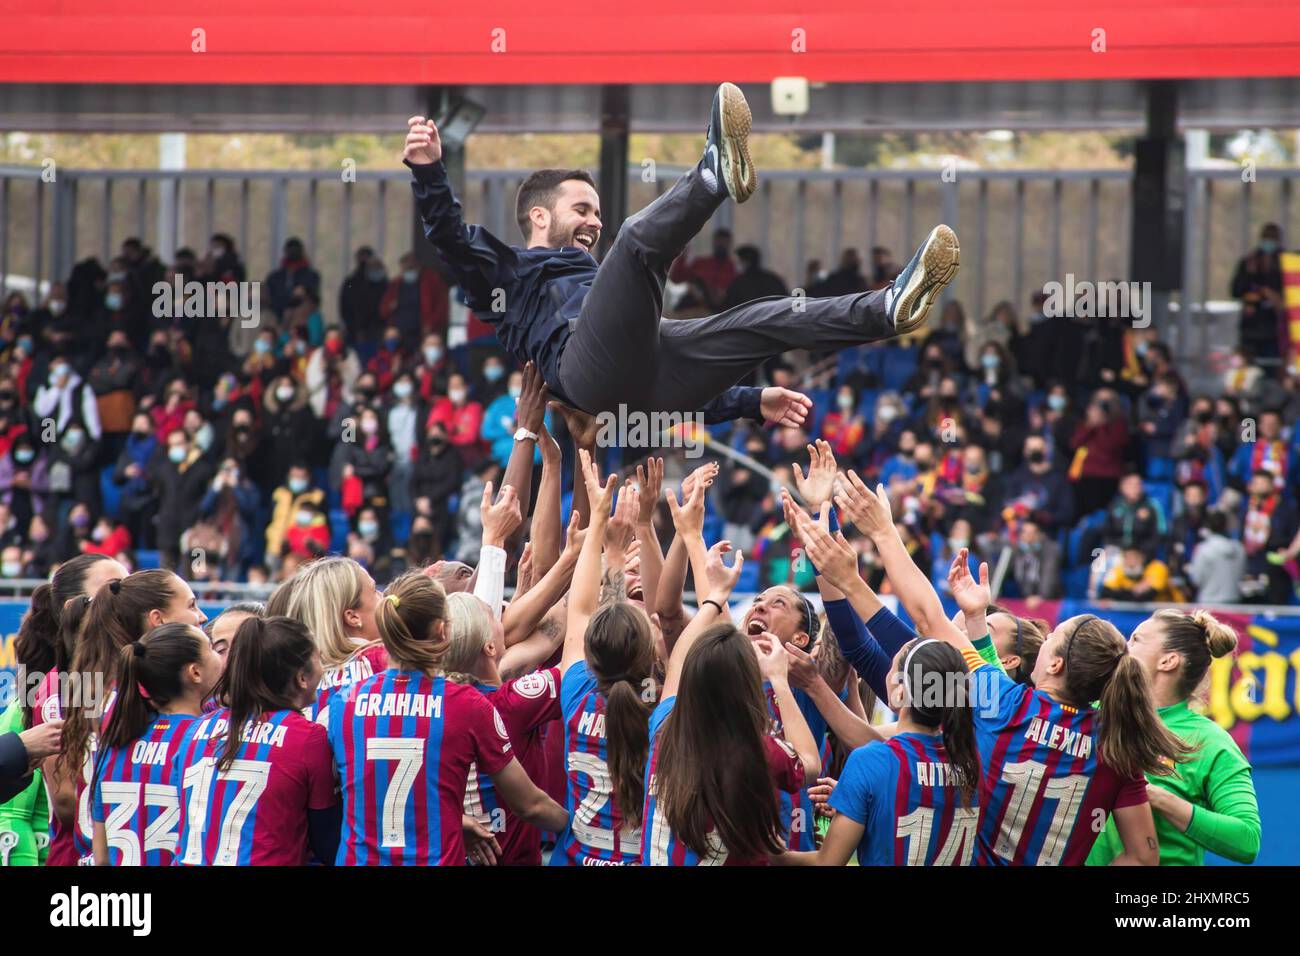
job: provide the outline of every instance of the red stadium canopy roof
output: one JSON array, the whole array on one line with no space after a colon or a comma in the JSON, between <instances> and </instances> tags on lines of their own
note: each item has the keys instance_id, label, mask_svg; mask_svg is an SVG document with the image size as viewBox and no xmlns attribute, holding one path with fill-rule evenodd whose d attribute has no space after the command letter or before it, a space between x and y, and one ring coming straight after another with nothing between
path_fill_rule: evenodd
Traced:
<instances>
[{"instance_id":1,"label":"red stadium canopy roof","mask_svg":"<svg viewBox=\"0 0 1300 956\"><path fill-rule=\"evenodd\" d=\"M175 0L69 0L53 4L7 4L0 31L0 83L481 84L766 82L778 75L804 76L815 82L994 81L1300 76L1300 5L1290 0L974 0L955 10L954 0L853 0L808 4L787 0L745 0L720 6L688 0L591 4L510 0L450 4L416 0L313 0L229 0L195 3L182 15ZM195 28L205 31L206 53L190 52ZM1094 30L1105 30L1105 52L1094 52ZM796 30L802 30L807 52L794 52Z\"/></svg>"}]
</instances>

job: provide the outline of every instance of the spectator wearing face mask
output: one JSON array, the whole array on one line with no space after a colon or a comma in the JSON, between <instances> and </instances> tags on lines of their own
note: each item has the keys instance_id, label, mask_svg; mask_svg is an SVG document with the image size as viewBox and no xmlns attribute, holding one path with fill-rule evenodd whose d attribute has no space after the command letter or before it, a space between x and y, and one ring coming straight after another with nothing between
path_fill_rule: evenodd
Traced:
<instances>
[{"instance_id":1,"label":"spectator wearing face mask","mask_svg":"<svg viewBox=\"0 0 1300 956\"><path fill-rule=\"evenodd\" d=\"M88 376L88 383L95 396L106 453L112 456L116 455L130 430L136 404L134 391L141 368L140 358L131 345L130 339L123 330L110 332L107 342L107 352L92 367Z\"/></svg>"},{"instance_id":2,"label":"spectator wearing face mask","mask_svg":"<svg viewBox=\"0 0 1300 956\"><path fill-rule=\"evenodd\" d=\"M389 280L384 263L369 246L360 246L354 254L354 270L343 280L339 295L339 315L349 343L356 348L362 362L368 360L375 350L383 327L383 320L380 315L380 304L388 288Z\"/></svg>"},{"instance_id":3,"label":"spectator wearing face mask","mask_svg":"<svg viewBox=\"0 0 1300 956\"><path fill-rule=\"evenodd\" d=\"M294 527L303 528L313 524L313 520L308 520L305 525L298 520L305 506L310 507L313 515L323 508L326 498L324 490L312 486L310 470L305 461L297 460L290 467L285 482L272 491L272 515L265 534L265 547L266 561L272 568L277 566L286 537ZM330 538L328 525L325 529L325 547L327 550Z\"/></svg>"},{"instance_id":4,"label":"spectator wearing face mask","mask_svg":"<svg viewBox=\"0 0 1300 956\"><path fill-rule=\"evenodd\" d=\"M866 431L866 423L864 417L857 411L857 395L851 387L844 385L837 390L835 398L835 407L823 417L821 428L821 437L829 443L838 458L849 459L857 454Z\"/></svg>"},{"instance_id":5,"label":"spectator wearing face mask","mask_svg":"<svg viewBox=\"0 0 1300 956\"><path fill-rule=\"evenodd\" d=\"M277 547L276 559L272 566L278 567L289 557L302 561L311 561L329 552L332 538L331 531L326 515L322 512L319 503L302 496L294 506L292 516Z\"/></svg>"},{"instance_id":6,"label":"spectator wearing face mask","mask_svg":"<svg viewBox=\"0 0 1300 956\"><path fill-rule=\"evenodd\" d=\"M1124 476L1119 485L1119 493L1109 506L1104 527L1105 543L1123 547L1136 546L1151 555L1165 542L1168 534L1168 519L1161 505L1146 492L1144 482L1140 474L1131 473Z\"/></svg>"},{"instance_id":7,"label":"spectator wearing face mask","mask_svg":"<svg viewBox=\"0 0 1300 956\"><path fill-rule=\"evenodd\" d=\"M353 516L366 508L371 508L387 518L389 503L388 481L394 464L394 454L379 412L373 408L362 408L357 417L356 435L353 440L345 443L343 459L343 484L341 488L343 509Z\"/></svg>"},{"instance_id":8,"label":"spectator wearing face mask","mask_svg":"<svg viewBox=\"0 0 1300 956\"><path fill-rule=\"evenodd\" d=\"M61 527L56 548L57 560L63 562L85 551L85 547L92 543L93 518L89 509L85 504L77 503L70 508Z\"/></svg>"},{"instance_id":9,"label":"spectator wearing face mask","mask_svg":"<svg viewBox=\"0 0 1300 956\"><path fill-rule=\"evenodd\" d=\"M199 515L222 539L224 546L221 551L224 556L222 575L227 580L242 580L247 567L260 558L256 536L253 530L258 511L259 497L256 487L248 481L237 461L231 458L225 458L199 504Z\"/></svg>"},{"instance_id":10,"label":"spectator wearing face mask","mask_svg":"<svg viewBox=\"0 0 1300 956\"><path fill-rule=\"evenodd\" d=\"M392 509L409 513L412 509L410 490L411 471L418 451L419 439L428 416L428 408L416 393L414 377L410 372L402 372L393 383L390 402L385 412L388 436L394 455L394 465L389 477L389 486Z\"/></svg>"},{"instance_id":11,"label":"spectator wearing face mask","mask_svg":"<svg viewBox=\"0 0 1300 956\"><path fill-rule=\"evenodd\" d=\"M1246 571L1246 556L1243 544L1228 536L1228 515L1212 509L1207 514L1203 529L1186 565L1186 573L1190 582L1196 586L1196 603L1209 605L1238 603L1241 599L1241 585Z\"/></svg>"},{"instance_id":12,"label":"spectator wearing face mask","mask_svg":"<svg viewBox=\"0 0 1300 956\"><path fill-rule=\"evenodd\" d=\"M221 443L225 455L235 459L243 469L249 480L259 487L268 489L274 486L267 482L262 472L264 465L264 456L261 452L261 435L255 424L255 419L252 409L245 404L233 409L229 417L223 441Z\"/></svg>"},{"instance_id":13,"label":"spectator wearing face mask","mask_svg":"<svg viewBox=\"0 0 1300 956\"><path fill-rule=\"evenodd\" d=\"M188 567L182 567L179 559L181 535L196 522L200 505L214 476L215 468L193 444L182 428L170 433L165 444L165 453L155 457L150 469L150 480L158 505L155 522L156 540L164 568L188 574Z\"/></svg>"},{"instance_id":14,"label":"spectator wearing face mask","mask_svg":"<svg viewBox=\"0 0 1300 956\"><path fill-rule=\"evenodd\" d=\"M1239 261L1231 282L1231 295L1241 303L1240 343L1258 357L1275 358L1281 355L1281 343L1285 340L1283 286L1280 254L1283 250L1281 229L1275 222L1262 226L1259 244Z\"/></svg>"},{"instance_id":15,"label":"spectator wearing face mask","mask_svg":"<svg viewBox=\"0 0 1300 956\"><path fill-rule=\"evenodd\" d=\"M408 252L400 258L400 271L391 280L379 306L380 317L389 327L398 330L404 350L413 352L425 335L434 332L444 335L449 323L450 302L448 285L439 273L431 267L421 266L413 252Z\"/></svg>"},{"instance_id":16,"label":"spectator wearing face mask","mask_svg":"<svg viewBox=\"0 0 1300 956\"><path fill-rule=\"evenodd\" d=\"M280 266L266 277L263 292L265 302L278 319L283 317L290 304L295 289L301 287L311 291L318 302L320 291L320 277L318 272L312 268L301 240L292 236L285 242Z\"/></svg>"},{"instance_id":17,"label":"spectator wearing face mask","mask_svg":"<svg viewBox=\"0 0 1300 956\"><path fill-rule=\"evenodd\" d=\"M481 425L481 437L488 445L494 458L502 468L506 468L515 443L514 436L519 426L516 421L516 410L522 390L522 372L512 371L508 378L505 391L492 401L486 408ZM535 450L534 463L541 464L540 450Z\"/></svg>"},{"instance_id":18,"label":"spectator wearing face mask","mask_svg":"<svg viewBox=\"0 0 1300 956\"><path fill-rule=\"evenodd\" d=\"M157 503L155 492L148 478L151 463L157 454L160 444L155 435L151 419L147 414L138 413L133 417L131 431L126 438L115 464L113 478L114 483L121 488L119 508L123 520L133 540L142 548L153 546L153 517Z\"/></svg>"},{"instance_id":19,"label":"spectator wearing face mask","mask_svg":"<svg viewBox=\"0 0 1300 956\"><path fill-rule=\"evenodd\" d=\"M49 455L43 443L37 443L30 434L23 434L14 441L7 455L0 459L0 495L9 505L12 512L21 523L29 522L33 514L37 514L44 510L49 486Z\"/></svg>"},{"instance_id":20,"label":"spectator wearing face mask","mask_svg":"<svg viewBox=\"0 0 1300 956\"><path fill-rule=\"evenodd\" d=\"M57 436L62 436L75 419L79 421L92 440L99 440L101 429L98 407L93 391L73 369L67 358L58 355L51 363L46 383L38 387L32 406L33 415L39 420L53 419Z\"/></svg>"},{"instance_id":21,"label":"spectator wearing face mask","mask_svg":"<svg viewBox=\"0 0 1300 956\"><path fill-rule=\"evenodd\" d=\"M58 513L62 514L75 502L86 503L96 514L102 509L98 462L99 446L80 421L74 421L62 433L50 455L49 478L49 492L53 497L52 502Z\"/></svg>"},{"instance_id":22,"label":"spectator wearing face mask","mask_svg":"<svg viewBox=\"0 0 1300 956\"><path fill-rule=\"evenodd\" d=\"M312 352L307 364L305 378L311 408L317 418L328 420L346 395L350 394L357 379L361 373L361 364L356 352L346 345L341 328L332 325L325 333L323 345Z\"/></svg>"},{"instance_id":23,"label":"spectator wearing face mask","mask_svg":"<svg viewBox=\"0 0 1300 956\"><path fill-rule=\"evenodd\" d=\"M1060 569L1060 548L1054 539L1044 533L1043 529L1031 519L1020 524L1018 539L1015 543L1010 569L1012 578L1021 597L1032 601L1057 599L1063 595Z\"/></svg>"},{"instance_id":24,"label":"spectator wearing face mask","mask_svg":"<svg viewBox=\"0 0 1300 956\"><path fill-rule=\"evenodd\" d=\"M1012 526L1017 521L1033 520L1047 535L1053 536L1070 524L1074 506L1071 485L1066 475L1049 456L1047 443L1040 435L1026 437L1024 445L1024 463L1008 476L1004 492L1003 520Z\"/></svg>"},{"instance_id":25,"label":"spectator wearing face mask","mask_svg":"<svg viewBox=\"0 0 1300 956\"><path fill-rule=\"evenodd\" d=\"M154 424L156 436L159 442L165 444L173 431L183 429L185 418L188 413L196 408L196 404L189 396L188 386L183 379L177 378L168 382L163 392L163 399L149 410Z\"/></svg>"},{"instance_id":26,"label":"spectator wearing face mask","mask_svg":"<svg viewBox=\"0 0 1300 956\"><path fill-rule=\"evenodd\" d=\"M479 403L485 407L489 405L506 393L507 389L507 370L504 362L499 356L491 355L484 360L479 379L473 388L473 393Z\"/></svg>"},{"instance_id":27,"label":"spectator wearing face mask","mask_svg":"<svg viewBox=\"0 0 1300 956\"><path fill-rule=\"evenodd\" d=\"M93 553L106 555L110 557L129 552L132 546L132 538L126 526L110 515L101 515L94 524L90 536L90 541L82 543L81 548L82 553Z\"/></svg>"},{"instance_id":28,"label":"spectator wearing face mask","mask_svg":"<svg viewBox=\"0 0 1300 956\"><path fill-rule=\"evenodd\" d=\"M265 482L272 487L283 482L293 461L307 455L308 461L314 464L320 424L310 409L305 389L288 376L281 376L265 394L262 425L262 445L266 462Z\"/></svg>"},{"instance_id":29,"label":"spectator wearing face mask","mask_svg":"<svg viewBox=\"0 0 1300 956\"><path fill-rule=\"evenodd\" d=\"M0 456L7 454L12 444L17 437L28 432L26 417L19 402L19 397L14 379L0 376Z\"/></svg>"},{"instance_id":30,"label":"spectator wearing face mask","mask_svg":"<svg viewBox=\"0 0 1300 956\"><path fill-rule=\"evenodd\" d=\"M484 447L480 437L483 414L483 407L469 398L468 383L461 374L453 374L449 377L447 395L434 401L426 426L426 431L434 424L439 424L445 429L452 446L462 458L462 462L468 467L474 465L483 457Z\"/></svg>"},{"instance_id":31,"label":"spectator wearing face mask","mask_svg":"<svg viewBox=\"0 0 1300 956\"><path fill-rule=\"evenodd\" d=\"M1116 493L1124 467L1124 459L1129 439L1128 427L1113 397L1100 391L1088 405L1085 418L1076 428L1069 445L1073 457L1068 473L1075 489L1076 520L1106 506Z\"/></svg>"},{"instance_id":32,"label":"spectator wearing face mask","mask_svg":"<svg viewBox=\"0 0 1300 956\"><path fill-rule=\"evenodd\" d=\"M1296 507L1278 488L1272 471L1260 470L1252 475L1247 486L1247 495L1241 506L1240 525L1240 539L1245 549L1247 574L1259 583L1252 596L1272 604L1285 604L1289 602L1292 590L1292 580L1285 566L1289 554L1300 554L1300 547L1292 552L1300 522ZM1282 561L1269 556L1281 552Z\"/></svg>"},{"instance_id":33,"label":"spectator wearing face mask","mask_svg":"<svg viewBox=\"0 0 1300 956\"><path fill-rule=\"evenodd\" d=\"M445 341L441 334L433 333L424 337L414 374L417 382L419 395L426 402L430 402L437 396L446 392L446 379L449 372Z\"/></svg>"},{"instance_id":34,"label":"spectator wearing face mask","mask_svg":"<svg viewBox=\"0 0 1300 956\"><path fill-rule=\"evenodd\" d=\"M273 378L284 373L288 370L288 363L278 355L279 345L274 332L269 329L262 329L253 341L251 350L240 367L243 374L250 379L260 379L264 386Z\"/></svg>"},{"instance_id":35,"label":"spectator wearing face mask","mask_svg":"<svg viewBox=\"0 0 1300 956\"><path fill-rule=\"evenodd\" d=\"M1123 549L1121 561L1110 570L1105 577L1098 595L1103 600L1152 603L1181 603L1185 597L1172 581L1168 567L1161 561L1154 559L1139 546L1133 545Z\"/></svg>"},{"instance_id":36,"label":"spectator wearing face mask","mask_svg":"<svg viewBox=\"0 0 1300 956\"><path fill-rule=\"evenodd\" d=\"M452 525L450 498L458 492L464 477L464 466L460 457L450 445L445 428L438 424L433 424L426 430L426 439L413 467L411 489L416 515L428 520L434 536L428 547L440 556L450 540Z\"/></svg>"},{"instance_id":37,"label":"spectator wearing face mask","mask_svg":"<svg viewBox=\"0 0 1300 956\"><path fill-rule=\"evenodd\" d=\"M404 369L408 362L408 358L402 347L401 332L391 325L385 328L381 346L366 364L366 371L375 377L379 394L386 393L397 375Z\"/></svg>"}]
</instances>

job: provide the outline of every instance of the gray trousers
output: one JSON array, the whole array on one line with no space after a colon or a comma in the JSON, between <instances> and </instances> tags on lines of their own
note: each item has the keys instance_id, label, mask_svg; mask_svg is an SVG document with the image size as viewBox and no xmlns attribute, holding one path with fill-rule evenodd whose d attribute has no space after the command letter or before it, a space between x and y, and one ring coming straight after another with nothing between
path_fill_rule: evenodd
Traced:
<instances>
[{"instance_id":1,"label":"gray trousers","mask_svg":"<svg viewBox=\"0 0 1300 956\"><path fill-rule=\"evenodd\" d=\"M884 290L829 298L765 297L701 319L663 320L664 287L669 267L724 200L707 190L693 167L658 199L625 221L598 270L561 358L559 383L564 394L588 412L615 411L623 403L632 411L693 413L769 359L792 349L837 350L892 337L895 333L886 311Z\"/></svg>"}]
</instances>

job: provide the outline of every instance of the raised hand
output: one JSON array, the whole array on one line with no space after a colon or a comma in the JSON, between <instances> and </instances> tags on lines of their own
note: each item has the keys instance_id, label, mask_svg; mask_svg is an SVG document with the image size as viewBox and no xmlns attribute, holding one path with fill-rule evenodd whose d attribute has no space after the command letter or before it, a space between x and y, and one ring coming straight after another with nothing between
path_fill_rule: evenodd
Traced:
<instances>
[{"instance_id":1,"label":"raised hand","mask_svg":"<svg viewBox=\"0 0 1300 956\"><path fill-rule=\"evenodd\" d=\"M422 116L408 118L408 129L402 158L416 165L425 165L437 162L441 159L442 149L439 135L434 123Z\"/></svg>"},{"instance_id":2,"label":"raised hand","mask_svg":"<svg viewBox=\"0 0 1300 956\"><path fill-rule=\"evenodd\" d=\"M777 387L769 387L762 390L760 404L761 412L765 421L774 424L793 427L799 427L803 425L813 406L811 399L805 395L788 389Z\"/></svg>"},{"instance_id":3,"label":"raised hand","mask_svg":"<svg viewBox=\"0 0 1300 956\"><path fill-rule=\"evenodd\" d=\"M792 645L787 645L785 649L789 658L788 673L789 681L793 688L809 689L822 678L815 655L811 655Z\"/></svg>"},{"instance_id":4,"label":"raised hand","mask_svg":"<svg viewBox=\"0 0 1300 956\"><path fill-rule=\"evenodd\" d=\"M822 503L817 520L813 519L797 506L783 488L783 503L786 513L786 518L803 544L807 556L826 581L840 590L845 591L859 578L857 553L840 531L832 535L829 530L829 503Z\"/></svg>"},{"instance_id":5,"label":"raised hand","mask_svg":"<svg viewBox=\"0 0 1300 956\"><path fill-rule=\"evenodd\" d=\"M619 490L614 513L607 526L605 534L605 545L607 550L622 555L626 553L629 545L635 538L635 523L639 508L639 492L628 482Z\"/></svg>"},{"instance_id":6,"label":"raised hand","mask_svg":"<svg viewBox=\"0 0 1300 956\"><path fill-rule=\"evenodd\" d=\"M530 362L525 365L522 375L522 389L516 408L516 420L519 426L540 436L547 404L547 388L534 363Z\"/></svg>"},{"instance_id":7,"label":"raised hand","mask_svg":"<svg viewBox=\"0 0 1300 956\"><path fill-rule=\"evenodd\" d=\"M707 584L707 598L724 605L737 584L744 562L743 553L734 550L735 558L734 562L730 568L725 563L723 555L734 551L730 541L724 540L712 546L708 552L705 565Z\"/></svg>"},{"instance_id":8,"label":"raised hand","mask_svg":"<svg viewBox=\"0 0 1300 956\"><path fill-rule=\"evenodd\" d=\"M773 685L788 684L790 657L780 639L770 632L763 633L752 641L756 654L760 672L765 681Z\"/></svg>"},{"instance_id":9,"label":"raised hand","mask_svg":"<svg viewBox=\"0 0 1300 956\"><path fill-rule=\"evenodd\" d=\"M483 544L504 548L504 543L523 521L517 494L512 486L508 485L503 486L494 503L492 482L485 483L480 508Z\"/></svg>"},{"instance_id":10,"label":"raised hand","mask_svg":"<svg viewBox=\"0 0 1300 956\"><path fill-rule=\"evenodd\" d=\"M640 488L640 507L637 519L638 528L652 525L655 507L659 499L663 479L664 459L650 457L643 465L638 465L636 469L637 482Z\"/></svg>"},{"instance_id":11,"label":"raised hand","mask_svg":"<svg viewBox=\"0 0 1300 956\"><path fill-rule=\"evenodd\" d=\"M880 484L874 493L853 470L842 474L841 489L834 497L835 503L863 533L873 538L895 533L887 490Z\"/></svg>"},{"instance_id":12,"label":"raised hand","mask_svg":"<svg viewBox=\"0 0 1300 956\"><path fill-rule=\"evenodd\" d=\"M552 400L547 403L547 407L561 416L565 421L568 429L576 445L580 448L594 448L600 429L600 424L594 416L561 402Z\"/></svg>"},{"instance_id":13,"label":"raised hand","mask_svg":"<svg viewBox=\"0 0 1300 956\"><path fill-rule=\"evenodd\" d=\"M586 448L579 448L579 460L591 510L591 522L608 520L610 510L614 497L614 489L618 478L611 473L602 483L598 465Z\"/></svg>"},{"instance_id":14,"label":"raised hand","mask_svg":"<svg viewBox=\"0 0 1300 956\"><path fill-rule=\"evenodd\" d=\"M562 454L559 444L551 434L545 423L545 419L543 414L542 422L537 432L539 436L538 445L541 451L544 465L559 466L562 460Z\"/></svg>"},{"instance_id":15,"label":"raised hand","mask_svg":"<svg viewBox=\"0 0 1300 956\"><path fill-rule=\"evenodd\" d=\"M673 491L669 489L666 493L673 522L678 534L686 538L702 535L704 511L705 489L712 480L700 480L694 484L690 498L680 506Z\"/></svg>"},{"instance_id":16,"label":"raised hand","mask_svg":"<svg viewBox=\"0 0 1300 956\"><path fill-rule=\"evenodd\" d=\"M989 568L987 563L981 563L979 583L975 581L969 571L969 550L963 547L955 556L949 571L948 580L953 597L964 617L968 618L984 615L992 599L989 581Z\"/></svg>"},{"instance_id":17,"label":"raised hand","mask_svg":"<svg viewBox=\"0 0 1300 956\"><path fill-rule=\"evenodd\" d=\"M829 442L820 439L806 447L811 458L806 477L797 461L793 466L793 470L796 489L810 508L817 509L825 502L831 501L837 477L837 464Z\"/></svg>"},{"instance_id":18,"label":"raised hand","mask_svg":"<svg viewBox=\"0 0 1300 956\"><path fill-rule=\"evenodd\" d=\"M719 466L717 462L709 462L698 467L683 480L681 490L681 500L685 501L690 499L696 485L702 482L706 490L713 483L719 472Z\"/></svg>"},{"instance_id":19,"label":"raised hand","mask_svg":"<svg viewBox=\"0 0 1300 956\"><path fill-rule=\"evenodd\" d=\"M581 526L581 514L574 509L570 514L570 518L566 532L566 537L564 553L575 559L580 552L587 533Z\"/></svg>"}]
</instances>

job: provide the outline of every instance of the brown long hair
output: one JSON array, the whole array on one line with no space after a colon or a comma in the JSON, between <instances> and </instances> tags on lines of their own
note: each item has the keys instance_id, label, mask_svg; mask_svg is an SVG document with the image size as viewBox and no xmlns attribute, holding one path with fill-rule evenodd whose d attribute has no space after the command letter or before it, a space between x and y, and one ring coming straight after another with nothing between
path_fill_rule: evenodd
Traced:
<instances>
[{"instance_id":1,"label":"brown long hair","mask_svg":"<svg viewBox=\"0 0 1300 956\"><path fill-rule=\"evenodd\" d=\"M955 780L967 805L972 806L982 774L982 764L975 737L974 704L968 680L968 669L961 655L953 646L943 642L918 638L908 642L900 650L899 673L906 667L905 682L910 694L907 703L912 720L926 727L939 729L944 747L950 760ZM937 684L942 690L939 700L930 700L926 689ZM962 675L957 687L952 680L953 675ZM920 688L923 695L918 699L913 693Z\"/></svg>"},{"instance_id":2,"label":"brown long hair","mask_svg":"<svg viewBox=\"0 0 1300 956\"><path fill-rule=\"evenodd\" d=\"M266 712L296 709L299 704L293 681L309 666L316 651L316 645L305 625L286 615L264 618L250 617L240 624L230 650L225 671L218 687L217 698L228 701L229 721L217 772L228 771L237 755L246 724L259 718Z\"/></svg>"},{"instance_id":3,"label":"brown long hair","mask_svg":"<svg viewBox=\"0 0 1300 956\"><path fill-rule=\"evenodd\" d=\"M120 678L116 702L101 734L100 757L109 749L127 747L147 730L159 708L176 699L182 692L181 672L184 667L199 662L208 643L201 630L192 625L176 622L155 627L138 640L122 648L118 665Z\"/></svg>"},{"instance_id":4,"label":"brown long hair","mask_svg":"<svg viewBox=\"0 0 1300 956\"><path fill-rule=\"evenodd\" d=\"M1098 751L1107 764L1123 777L1134 778L1145 774L1165 776L1175 773L1174 764L1185 760L1193 750L1168 730L1155 712L1149 680L1140 662L1128 652L1126 641L1113 624L1092 614L1078 619L1065 637L1060 654L1064 661L1063 675L1067 693L1072 701L1083 704L1100 700Z\"/></svg>"},{"instance_id":5,"label":"brown long hair","mask_svg":"<svg viewBox=\"0 0 1300 956\"><path fill-rule=\"evenodd\" d=\"M84 595L84 587L90 568L99 561L111 560L107 555L89 553L78 555L61 564L48 582L40 585L33 591L29 610L22 619L14 644L15 660L27 673L43 675L49 671L66 672L71 667L76 628L71 628L71 635L62 626L65 604L74 598ZM20 697L24 728L31 728L30 694L22 693Z\"/></svg>"},{"instance_id":6,"label":"brown long hair","mask_svg":"<svg viewBox=\"0 0 1300 956\"><path fill-rule=\"evenodd\" d=\"M1219 621L1208 611L1198 609L1190 614L1171 609L1163 609L1153 613L1152 618L1163 625L1163 645L1166 650L1179 654L1182 660L1177 689L1180 700L1186 700L1197 690L1209 669L1212 660L1230 654L1236 647L1238 639L1233 629Z\"/></svg>"},{"instance_id":7,"label":"brown long hair","mask_svg":"<svg viewBox=\"0 0 1300 956\"><path fill-rule=\"evenodd\" d=\"M85 607L87 612L73 656L71 672L83 681L86 675L102 675L105 689L117 683L122 649L138 639L149 629L148 615L151 610L166 607L178 593L175 584L179 580L172 571L155 569L136 572L120 579L113 579L106 583ZM91 733L91 718L99 718L105 701L90 701L84 693L70 696L66 706L62 753L59 762L61 772L75 771L84 761Z\"/></svg>"},{"instance_id":8,"label":"brown long hair","mask_svg":"<svg viewBox=\"0 0 1300 956\"><path fill-rule=\"evenodd\" d=\"M431 675L442 670L450 643L448 600L443 586L418 569L403 574L390 584L376 610L376 624L392 665L403 670L419 671Z\"/></svg>"},{"instance_id":9,"label":"brown long hair","mask_svg":"<svg viewBox=\"0 0 1300 956\"><path fill-rule=\"evenodd\" d=\"M1013 653L1020 658L1020 664L1013 673L1007 675L1018 683L1032 685L1031 677L1039 651L1051 630L1049 623L1043 619L1028 619L1019 617L1005 607L995 604L989 604L985 615L1003 614L1011 618L1016 627Z\"/></svg>"},{"instance_id":10,"label":"brown long hair","mask_svg":"<svg viewBox=\"0 0 1300 956\"><path fill-rule=\"evenodd\" d=\"M601 607L590 619L585 635L585 659L597 682L597 689L605 697L608 767L614 787L613 797L623 819L629 827L640 827L644 807L645 767L649 749L648 727L651 705L642 695L654 668L654 649L650 621L641 609L627 602L615 602Z\"/></svg>"},{"instance_id":11,"label":"brown long hair","mask_svg":"<svg viewBox=\"0 0 1300 956\"><path fill-rule=\"evenodd\" d=\"M759 669L749 639L728 620L706 628L688 652L683 663L676 701L661 730L653 787L657 801L674 835L704 860L717 853L711 830L729 854L739 859L752 859L779 852L781 832L780 806L770 779L763 739L767 734L769 717Z\"/></svg>"}]
</instances>

